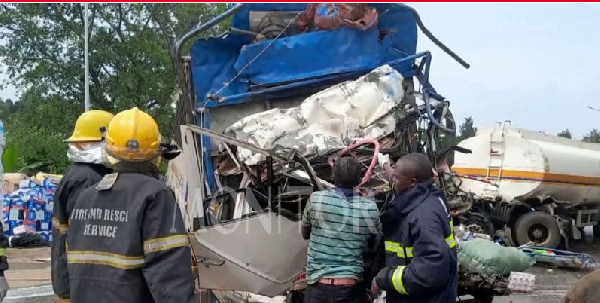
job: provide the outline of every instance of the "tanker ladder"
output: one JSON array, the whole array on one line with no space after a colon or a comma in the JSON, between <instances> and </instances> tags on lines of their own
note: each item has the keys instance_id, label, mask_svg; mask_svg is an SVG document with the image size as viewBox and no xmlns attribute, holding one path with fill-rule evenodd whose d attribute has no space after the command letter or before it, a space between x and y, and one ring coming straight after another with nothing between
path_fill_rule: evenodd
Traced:
<instances>
[{"instance_id":1,"label":"tanker ladder","mask_svg":"<svg viewBox=\"0 0 600 303\"><path fill-rule=\"evenodd\" d=\"M511 121L507 120L504 123L496 122L494 127L490 134L490 139L489 158L486 176L487 180L495 179L495 182L485 184L484 191L486 193L490 196L497 197L502 175L502 171L505 152L505 137L506 129L511 125Z\"/></svg>"}]
</instances>

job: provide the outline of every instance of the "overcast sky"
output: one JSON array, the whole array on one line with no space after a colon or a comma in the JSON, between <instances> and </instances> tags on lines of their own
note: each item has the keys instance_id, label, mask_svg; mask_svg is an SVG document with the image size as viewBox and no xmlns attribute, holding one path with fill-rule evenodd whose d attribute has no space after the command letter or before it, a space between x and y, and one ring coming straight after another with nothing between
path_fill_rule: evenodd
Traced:
<instances>
[{"instance_id":1,"label":"overcast sky","mask_svg":"<svg viewBox=\"0 0 600 303\"><path fill-rule=\"evenodd\" d=\"M471 65L471 69L465 69L448 56L421 34L418 49L433 51L433 61L430 79L437 91L452 101L451 108L456 118L462 121L465 116L473 116L476 126L491 127L495 121L511 120L514 126L550 133L556 133L566 128L570 129L576 137L580 137L593 128L600 128L600 113L587 109L587 105L600 108L600 22L600 4L565 3L408 3L418 11L425 25L442 41Z\"/></svg>"},{"instance_id":2,"label":"overcast sky","mask_svg":"<svg viewBox=\"0 0 600 303\"><path fill-rule=\"evenodd\" d=\"M419 38L419 50L430 50L433 54L431 81L437 90L452 102L451 108L455 116L461 123L465 116L473 116L477 127L491 127L495 121L512 120L514 126L552 133L568 128L579 138L593 128L600 128L600 113L587 109L587 104L600 109L600 36L597 32L600 27L600 4L563 3L408 3L419 12L424 23L440 40L472 65L468 71L454 61L422 35ZM17 93L13 87L6 87L1 94L1 98L15 98Z\"/></svg>"}]
</instances>

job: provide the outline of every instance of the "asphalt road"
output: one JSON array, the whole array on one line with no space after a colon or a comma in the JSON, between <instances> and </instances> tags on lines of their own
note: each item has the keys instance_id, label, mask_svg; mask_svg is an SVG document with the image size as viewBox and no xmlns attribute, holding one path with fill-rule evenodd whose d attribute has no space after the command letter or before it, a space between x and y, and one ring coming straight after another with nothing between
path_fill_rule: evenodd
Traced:
<instances>
[{"instance_id":1,"label":"asphalt road","mask_svg":"<svg viewBox=\"0 0 600 303\"><path fill-rule=\"evenodd\" d=\"M551 269L535 266L526 271L536 275L535 290L533 293L524 295L513 295L505 297L496 297L493 302L496 303L563 303L567 291L582 277L588 272L579 272L560 269ZM595 256L598 267L600 267L600 240L593 241L591 229L586 229L586 237L585 241L575 243L571 243L570 251L585 253Z\"/></svg>"},{"instance_id":2,"label":"asphalt road","mask_svg":"<svg viewBox=\"0 0 600 303\"><path fill-rule=\"evenodd\" d=\"M536 275L535 291L533 293L524 295L513 295L505 297L496 297L493 303L563 303L567 291L586 273L582 272L576 272L558 269L551 269L533 266L528 272ZM50 285L10 290L6 298L2 303L52 303L52 289ZM591 236L587 231L586 241L572 244L571 249L573 251L587 253L593 255L600 263L600 241L592 241Z\"/></svg>"}]
</instances>

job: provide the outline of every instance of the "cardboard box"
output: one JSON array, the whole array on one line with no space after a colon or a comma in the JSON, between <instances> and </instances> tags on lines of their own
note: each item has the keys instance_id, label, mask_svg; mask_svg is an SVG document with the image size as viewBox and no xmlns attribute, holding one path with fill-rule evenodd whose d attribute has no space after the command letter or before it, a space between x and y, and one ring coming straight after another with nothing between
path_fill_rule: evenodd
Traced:
<instances>
[{"instance_id":1,"label":"cardboard box","mask_svg":"<svg viewBox=\"0 0 600 303\"><path fill-rule=\"evenodd\" d=\"M19 183L23 180L27 179L27 176L23 174L13 173L7 173L2 176L3 181L2 179L3 184L2 193L5 194L9 194L19 189Z\"/></svg>"}]
</instances>

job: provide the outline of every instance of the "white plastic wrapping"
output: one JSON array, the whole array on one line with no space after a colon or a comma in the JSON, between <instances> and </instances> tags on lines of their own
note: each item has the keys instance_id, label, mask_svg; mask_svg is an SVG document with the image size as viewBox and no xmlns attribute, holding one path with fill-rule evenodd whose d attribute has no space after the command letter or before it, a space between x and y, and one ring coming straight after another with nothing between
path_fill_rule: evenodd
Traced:
<instances>
[{"instance_id":1,"label":"white plastic wrapping","mask_svg":"<svg viewBox=\"0 0 600 303\"><path fill-rule=\"evenodd\" d=\"M509 277L509 281L508 288L514 292L529 293L533 292L535 283L536 277L535 275L521 272L512 272Z\"/></svg>"},{"instance_id":2,"label":"white plastic wrapping","mask_svg":"<svg viewBox=\"0 0 600 303\"><path fill-rule=\"evenodd\" d=\"M298 149L303 155L316 154L331 149L341 148L347 145L351 139L368 137L373 138L380 138L393 132L395 125L394 109L400 105L405 93L402 87L403 76L388 65L383 65L364 76L354 81L349 81L330 87L307 98L297 107L286 109L277 108L251 115L241 119L225 130L227 135L252 143L264 149L273 149L279 146ZM264 160L264 156L245 149L239 149L239 155L242 161L249 165L254 165Z\"/></svg>"},{"instance_id":3,"label":"white plastic wrapping","mask_svg":"<svg viewBox=\"0 0 600 303\"><path fill-rule=\"evenodd\" d=\"M105 160L103 154L103 143L81 143L77 145L75 144L69 144L67 154L68 159L72 162L86 163L99 164L104 164Z\"/></svg>"}]
</instances>

